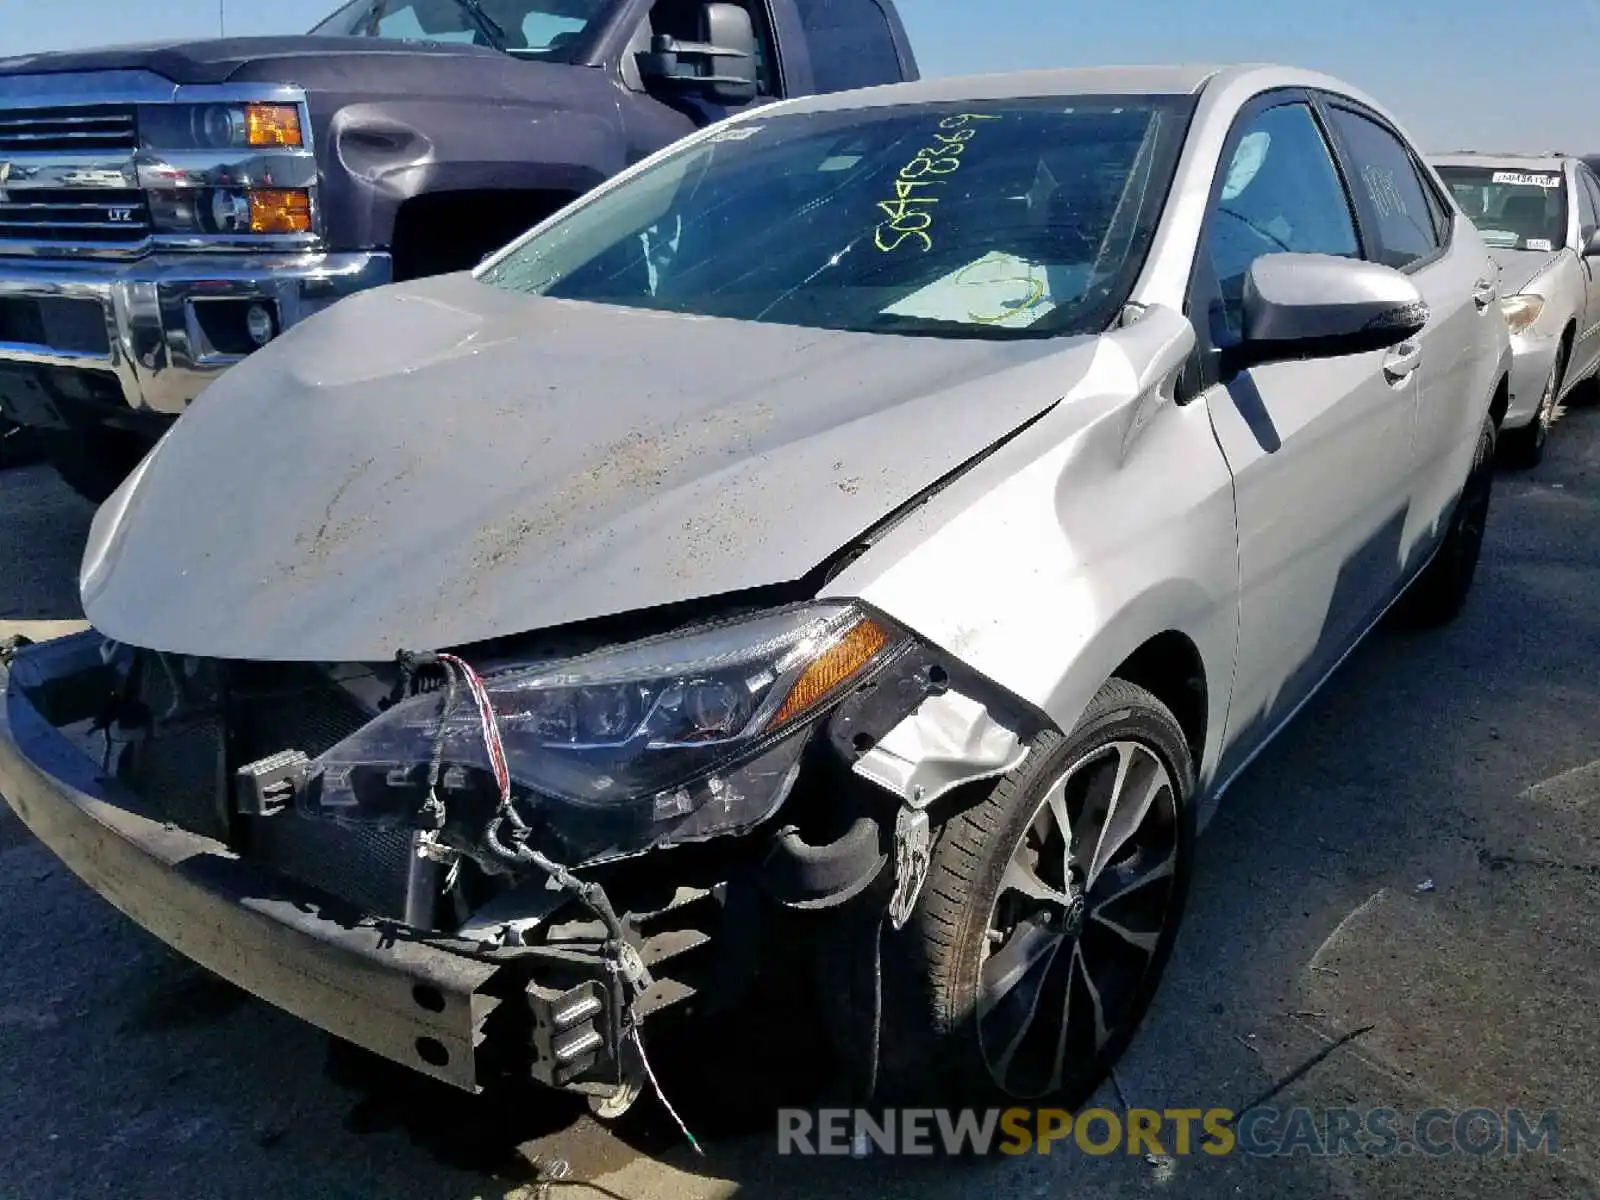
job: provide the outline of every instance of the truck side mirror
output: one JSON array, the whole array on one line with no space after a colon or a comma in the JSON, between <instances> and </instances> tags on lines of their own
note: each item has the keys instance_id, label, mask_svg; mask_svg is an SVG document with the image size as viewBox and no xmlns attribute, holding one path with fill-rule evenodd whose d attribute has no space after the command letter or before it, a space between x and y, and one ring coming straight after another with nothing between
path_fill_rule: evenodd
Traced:
<instances>
[{"instance_id":1,"label":"truck side mirror","mask_svg":"<svg viewBox=\"0 0 1600 1200\"><path fill-rule=\"evenodd\" d=\"M756 74L756 37L750 12L737 3L707 2L702 9L703 42L685 42L664 34L655 35L649 52L638 55L641 74L651 82L682 91L693 92L727 104L742 104L755 99L758 93Z\"/></svg>"}]
</instances>

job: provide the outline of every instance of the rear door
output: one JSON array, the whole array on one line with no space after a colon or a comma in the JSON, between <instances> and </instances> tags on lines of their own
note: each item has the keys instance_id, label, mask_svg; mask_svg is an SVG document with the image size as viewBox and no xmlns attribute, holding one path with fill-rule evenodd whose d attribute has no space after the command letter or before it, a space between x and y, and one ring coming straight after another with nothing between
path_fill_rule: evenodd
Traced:
<instances>
[{"instance_id":1,"label":"rear door","mask_svg":"<svg viewBox=\"0 0 1600 1200\"><path fill-rule=\"evenodd\" d=\"M1439 194L1413 148L1383 118L1340 96L1323 96L1322 102L1353 189L1357 208L1373 258L1410 276L1431 309L1429 323L1414 341L1420 353L1412 476L1408 479L1406 515L1399 548L1405 573L1420 565L1442 535L1476 441L1492 382L1486 376L1487 360L1480 350L1499 315L1477 285L1495 278L1490 260L1481 252L1452 253L1454 211Z\"/></svg>"},{"instance_id":2,"label":"rear door","mask_svg":"<svg viewBox=\"0 0 1600 1200\"><path fill-rule=\"evenodd\" d=\"M1224 149L1223 164L1210 200L1188 307L1201 341L1197 383L1235 482L1240 583L1239 647L1222 778L1233 772L1297 707L1354 643L1396 588L1419 378L1414 347L1313 360L1271 362L1230 377L1222 376L1218 352L1241 337L1243 278L1256 257L1279 250L1361 257L1365 248L1346 182L1309 96L1298 91L1263 96L1240 114Z\"/></svg>"}]
</instances>

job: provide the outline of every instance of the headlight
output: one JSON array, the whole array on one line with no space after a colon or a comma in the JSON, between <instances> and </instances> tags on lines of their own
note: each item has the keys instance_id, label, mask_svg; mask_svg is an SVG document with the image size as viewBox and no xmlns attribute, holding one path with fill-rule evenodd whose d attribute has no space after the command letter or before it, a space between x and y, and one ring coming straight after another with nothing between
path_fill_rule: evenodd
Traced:
<instances>
[{"instance_id":1,"label":"headlight","mask_svg":"<svg viewBox=\"0 0 1600 1200\"><path fill-rule=\"evenodd\" d=\"M266 188L186 188L182 189L155 189L148 193L153 228L157 233L182 235L273 234L301 234L311 232L313 227L310 193L304 189Z\"/></svg>"},{"instance_id":2,"label":"headlight","mask_svg":"<svg viewBox=\"0 0 1600 1200\"><path fill-rule=\"evenodd\" d=\"M141 144L146 149L161 151L298 147L305 145L299 107L293 104L257 103L180 105L144 105L138 111L138 125Z\"/></svg>"},{"instance_id":3,"label":"headlight","mask_svg":"<svg viewBox=\"0 0 1600 1200\"><path fill-rule=\"evenodd\" d=\"M805 732L836 701L907 642L853 605L810 605L641 642L557 663L485 670L483 680L503 741L518 810L553 857L579 864L746 830L768 818L785 799L798 771ZM320 773L307 801L319 815L403 823L415 821L424 801L435 747L440 757L439 791L453 832L471 837L486 824L498 799L477 710L464 687L449 713L445 688L402 701L316 761Z\"/></svg>"},{"instance_id":4,"label":"headlight","mask_svg":"<svg viewBox=\"0 0 1600 1200\"><path fill-rule=\"evenodd\" d=\"M1545 302L1542 297L1530 294L1518 294L1501 298L1501 309L1513 334L1521 333L1535 323L1542 312Z\"/></svg>"}]
</instances>

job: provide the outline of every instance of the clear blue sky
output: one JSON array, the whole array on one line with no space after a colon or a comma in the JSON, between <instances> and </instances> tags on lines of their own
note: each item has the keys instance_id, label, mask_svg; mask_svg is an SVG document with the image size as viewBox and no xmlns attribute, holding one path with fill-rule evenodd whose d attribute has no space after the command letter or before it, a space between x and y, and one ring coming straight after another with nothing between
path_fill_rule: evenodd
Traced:
<instances>
[{"instance_id":1,"label":"clear blue sky","mask_svg":"<svg viewBox=\"0 0 1600 1200\"><path fill-rule=\"evenodd\" d=\"M1600 153L1600 93L1590 85L1600 46L1600 0L1543 0L1535 7L1483 0L1349 0L1320 3L1289 0L899 0L926 75L1045 66L1143 62L1280 61L1329 71L1368 91L1394 111L1428 151L1474 145L1489 149L1551 148ZM163 38L209 36L218 30L218 0L0 0L0 54ZM224 0L228 34L301 32L336 7L340 0Z\"/></svg>"}]
</instances>

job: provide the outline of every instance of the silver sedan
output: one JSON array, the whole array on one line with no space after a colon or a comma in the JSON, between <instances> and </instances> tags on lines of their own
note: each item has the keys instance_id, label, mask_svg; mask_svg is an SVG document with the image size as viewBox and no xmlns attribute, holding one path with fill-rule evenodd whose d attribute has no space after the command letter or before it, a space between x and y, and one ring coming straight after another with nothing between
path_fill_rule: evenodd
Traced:
<instances>
[{"instance_id":1,"label":"silver sedan","mask_svg":"<svg viewBox=\"0 0 1600 1200\"><path fill-rule=\"evenodd\" d=\"M1502 155L1466 152L1434 157L1431 161L1462 210L1476 223L1500 269L1500 303L1511 329L1514 360L1510 404L1503 425L1504 456L1523 466L1535 466L1542 458L1551 423L1562 401L1590 383L1600 365L1600 278L1595 268L1600 255L1600 181L1580 158L1555 155Z\"/></svg>"},{"instance_id":2,"label":"silver sedan","mask_svg":"<svg viewBox=\"0 0 1600 1200\"><path fill-rule=\"evenodd\" d=\"M0 789L38 837L125 913L215 972L337 1035L465 1089L528 1076L617 1114L650 1088L645 1046L679 1013L758 1007L772 977L807 986L862 1094L1076 1104L1101 1080L1137 1027L1177 935L1199 830L1230 783L1390 608L1441 623L1466 601L1480 552L1512 356L1485 244L1381 105L1334 79L1289 68L1076 70L937 81L760 107L651 156L468 273L397 285L344 300L237 366L202 396L96 516L80 579L92 633L11 653L0 727Z\"/></svg>"}]
</instances>

